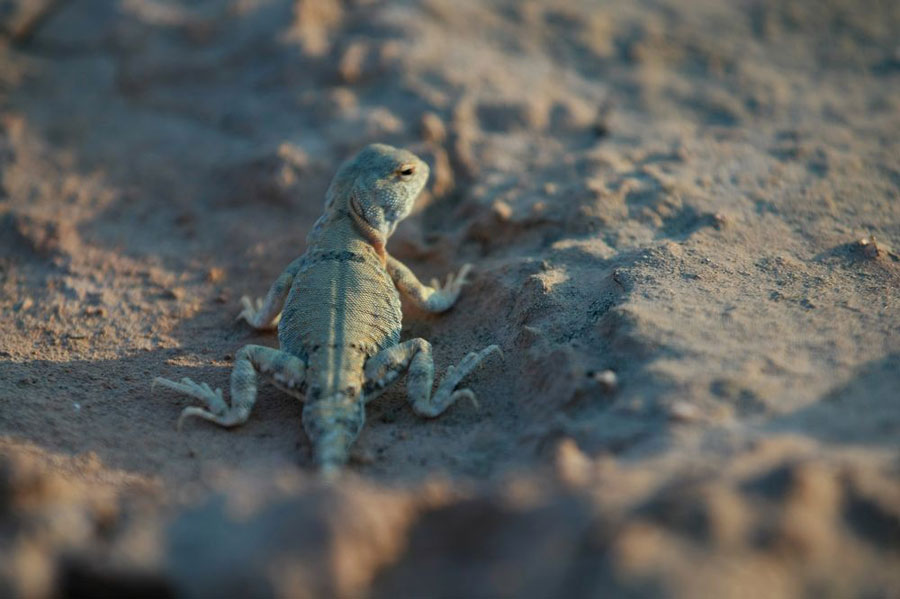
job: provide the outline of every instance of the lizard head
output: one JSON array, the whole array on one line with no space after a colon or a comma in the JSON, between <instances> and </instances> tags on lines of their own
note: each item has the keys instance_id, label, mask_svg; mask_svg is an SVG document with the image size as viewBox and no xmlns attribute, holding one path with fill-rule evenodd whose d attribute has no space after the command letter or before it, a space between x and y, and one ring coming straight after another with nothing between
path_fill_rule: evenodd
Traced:
<instances>
[{"instance_id":1,"label":"lizard head","mask_svg":"<svg viewBox=\"0 0 900 599\"><path fill-rule=\"evenodd\" d=\"M372 144L367 146L355 156L340 167L326 195L326 213L336 210L347 210L366 236L377 236L383 243L394 231L398 223L408 216L418 195L424 187L429 175L429 166L414 154L409 151L382 144Z\"/></svg>"}]
</instances>

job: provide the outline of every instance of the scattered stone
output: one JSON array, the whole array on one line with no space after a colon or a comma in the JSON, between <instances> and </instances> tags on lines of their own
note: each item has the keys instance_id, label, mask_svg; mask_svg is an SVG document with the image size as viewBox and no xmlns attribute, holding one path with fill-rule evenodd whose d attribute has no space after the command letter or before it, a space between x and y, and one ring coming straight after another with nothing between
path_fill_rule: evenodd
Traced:
<instances>
[{"instance_id":1,"label":"scattered stone","mask_svg":"<svg viewBox=\"0 0 900 599\"><path fill-rule=\"evenodd\" d=\"M19 302L15 304L13 308L15 312L24 312L29 310L34 304L33 300L29 297L25 297Z\"/></svg>"},{"instance_id":2,"label":"scattered stone","mask_svg":"<svg viewBox=\"0 0 900 599\"><path fill-rule=\"evenodd\" d=\"M587 483L590 477L592 463L589 457L580 450L574 440L570 438L564 438L556 448L555 463L556 473L562 483L571 487L579 487Z\"/></svg>"},{"instance_id":3,"label":"scattered stone","mask_svg":"<svg viewBox=\"0 0 900 599\"><path fill-rule=\"evenodd\" d=\"M225 277L225 273L223 269L218 267L213 267L207 270L206 277L206 281L212 283L217 283L222 281Z\"/></svg>"},{"instance_id":4,"label":"scattered stone","mask_svg":"<svg viewBox=\"0 0 900 599\"><path fill-rule=\"evenodd\" d=\"M695 422L702 419L702 415L700 411L695 405L685 401L677 401L668 407L668 415L669 419L678 422Z\"/></svg>"},{"instance_id":5,"label":"scattered stone","mask_svg":"<svg viewBox=\"0 0 900 599\"><path fill-rule=\"evenodd\" d=\"M430 142L438 144L442 144L446 139L447 134L445 125L439 116L433 112L427 112L422 115L420 126L421 128L421 134L424 140Z\"/></svg>"},{"instance_id":6,"label":"scattered stone","mask_svg":"<svg viewBox=\"0 0 900 599\"><path fill-rule=\"evenodd\" d=\"M877 259L883 252L882 248L879 245L874 235L867 237L863 237L856 242L858 250L861 251L864 256L870 259Z\"/></svg>"},{"instance_id":7,"label":"scattered stone","mask_svg":"<svg viewBox=\"0 0 900 599\"><path fill-rule=\"evenodd\" d=\"M298 40L306 53L312 56L322 56L329 50L332 41L330 34L332 30L342 19L344 15L342 4L336 0L298 0L294 5L294 22L291 37Z\"/></svg>"},{"instance_id":8,"label":"scattered stone","mask_svg":"<svg viewBox=\"0 0 900 599\"><path fill-rule=\"evenodd\" d=\"M363 74L366 60L368 55L368 49L366 45L361 42L352 42L341 57L338 67L338 72L343 82L350 84L358 82Z\"/></svg>"},{"instance_id":9,"label":"scattered stone","mask_svg":"<svg viewBox=\"0 0 900 599\"><path fill-rule=\"evenodd\" d=\"M277 155L285 164L298 170L303 170L309 167L310 163L310 158L306 152L295 144L287 142L280 144L277 150Z\"/></svg>"},{"instance_id":10,"label":"scattered stone","mask_svg":"<svg viewBox=\"0 0 900 599\"><path fill-rule=\"evenodd\" d=\"M593 378L605 392L612 392L616 390L618 386L618 378L616 373L611 370L605 370L594 374L593 373Z\"/></svg>"},{"instance_id":11,"label":"scattered stone","mask_svg":"<svg viewBox=\"0 0 900 599\"><path fill-rule=\"evenodd\" d=\"M185 297L185 293L183 289L179 287L165 288L162 293L163 298L173 300L180 300Z\"/></svg>"},{"instance_id":12,"label":"scattered stone","mask_svg":"<svg viewBox=\"0 0 900 599\"><path fill-rule=\"evenodd\" d=\"M509 221L513 214L513 210L509 204L501 200L497 200L492 205L492 212L497 219L502 222Z\"/></svg>"},{"instance_id":13,"label":"scattered stone","mask_svg":"<svg viewBox=\"0 0 900 599\"><path fill-rule=\"evenodd\" d=\"M718 230L722 230L729 224L730 220L727 216L721 213L715 213L712 217L713 227Z\"/></svg>"}]
</instances>

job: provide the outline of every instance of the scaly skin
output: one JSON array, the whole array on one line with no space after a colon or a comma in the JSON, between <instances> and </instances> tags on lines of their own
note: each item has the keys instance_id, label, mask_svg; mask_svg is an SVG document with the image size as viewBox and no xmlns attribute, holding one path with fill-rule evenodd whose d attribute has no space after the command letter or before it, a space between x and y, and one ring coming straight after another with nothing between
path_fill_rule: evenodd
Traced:
<instances>
[{"instance_id":1,"label":"scaly skin","mask_svg":"<svg viewBox=\"0 0 900 599\"><path fill-rule=\"evenodd\" d=\"M178 424L188 417L199 417L229 428L247 421L255 401L258 375L262 374L287 393L304 400L303 425L313 445L315 461L323 473L333 477L348 460L349 449L365 422L365 406L406 371L408 396L414 410L425 417L436 417L461 397L476 402L472 390L455 388L488 354L501 351L495 344L469 354L455 367L451 366L433 394L434 371L430 344L420 337L401 343L401 293L424 310L437 313L449 309L457 299L471 266L465 265L457 275L450 274L445 284L423 285L407 267L386 253L385 244L401 219L406 218L429 176L429 167L411 152L375 143L341 166L326 194L325 212L308 236L308 251L289 265L270 288L266 298L253 304L246 296L238 318L261 330L277 327L280 350L248 344L237 353L231 377L231 403L225 401L220 390L182 378L181 383L158 377L153 382L205 401L206 407L185 407Z\"/></svg>"}]
</instances>

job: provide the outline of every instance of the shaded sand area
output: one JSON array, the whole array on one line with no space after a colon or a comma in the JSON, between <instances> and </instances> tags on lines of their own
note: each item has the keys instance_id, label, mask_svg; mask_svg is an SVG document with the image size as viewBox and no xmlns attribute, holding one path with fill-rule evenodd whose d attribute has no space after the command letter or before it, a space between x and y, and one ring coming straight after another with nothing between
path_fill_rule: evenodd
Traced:
<instances>
[{"instance_id":1,"label":"shaded sand area","mask_svg":"<svg viewBox=\"0 0 900 599\"><path fill-rule=\"evenodd\" d=\"M0 595L30 597L91 595L345 597L746 597L897 596L900 584L900 3L874 0L547 2L436 0L422 2L76 0L5 4L0 78ZM482 406L458 405L433 422L413 416L400 385L371 406L347 479L328 489L314 479L297 402L265 385L250 422L231 432L191 421L180 434L173 423L188 400L149 386L152 376L189 377L225 387L234 353L245 343L277 343L234 322L241 294L262 295L283 266L303 251L306 232L321 211L325 188L340 161L373 140L409 147L433 166L427 193L387 247L426 280L472 262L477 270L454 310L438 317L406 312L403 335L431 339L439 372L471 350L496 342L505 351L469 378Z\"/></svg>"}]
</instances>

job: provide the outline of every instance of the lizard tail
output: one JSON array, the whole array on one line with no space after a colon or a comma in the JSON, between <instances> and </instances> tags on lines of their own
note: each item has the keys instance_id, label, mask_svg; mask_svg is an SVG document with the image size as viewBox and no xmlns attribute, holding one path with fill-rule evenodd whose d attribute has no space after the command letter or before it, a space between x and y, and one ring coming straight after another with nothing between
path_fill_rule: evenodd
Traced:
<instances>
[{"instance_id":1,"label":"lizard tail","mask_svg":"<svg viewBox=\"0 0 900 599\"><path fill-rule=\"evenodd\" d=\"M338 396L306 404L303 411L303 419L304 427L313 445L313 455L316 466L324 478L334 479L349 459L349 449L364 425L365 409L357 399L339 395Z\"/></svg>"},{"instance_id":2,"label":"lizard tail","mask_svg":"<svg viewBox=\"0 0 900 599\"><path fill-rule=\"evenodd\" d=\"M314 441L314 457L317 468L325 478L334 478L349 459L349 448L356 436L341 433L345 431L334 431Z\"/></svg>"}]
</instances>

